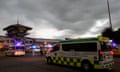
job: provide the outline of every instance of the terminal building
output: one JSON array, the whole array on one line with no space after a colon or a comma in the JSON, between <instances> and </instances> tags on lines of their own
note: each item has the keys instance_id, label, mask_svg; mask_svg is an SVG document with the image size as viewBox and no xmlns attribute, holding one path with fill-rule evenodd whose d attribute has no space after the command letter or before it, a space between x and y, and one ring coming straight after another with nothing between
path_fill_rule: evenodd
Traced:
<instances>
[{"instance_id":1,"label":"terminal building","mask_svg":"<svg viewBox=\"0 0 120 72\"><path fill-rule=\"evenodd\" d=\"M0 36L0 46L1 44L0 49L4 47L5 48L9 47L14 44L14 40L19 40L23 42L26 48L29 48L30 45L35 44L36 44L41 47L44 47L45 44L53 44L59 41L59 39L47 39L39 38L35 38L25 37L30 34L27 32L30 30L32 30L32 28L27 26L25 26L21 24L20 25L18 21L17 24L10 25L4 28L3 27L3 31L6 31L6 35L2 36Z\"/></svg>"},{"instance_id":2,"label":"terminal building","mask_svg":"<svg viewBox=\"0 0 120 72\"><path fill-rule=\"evenodd\" d=\"M33 44L36 44L40 46L41 46L45 45L43 44L47 42L48 43L53 44L61 40L57 39L48 39L36 38L24 37L23 40L25 46L27 47ZM2 43L7 47L8 47L13 44L14 39L6 36L0 36L0 42L4 42Z\"/></svg>"}]
</instances>

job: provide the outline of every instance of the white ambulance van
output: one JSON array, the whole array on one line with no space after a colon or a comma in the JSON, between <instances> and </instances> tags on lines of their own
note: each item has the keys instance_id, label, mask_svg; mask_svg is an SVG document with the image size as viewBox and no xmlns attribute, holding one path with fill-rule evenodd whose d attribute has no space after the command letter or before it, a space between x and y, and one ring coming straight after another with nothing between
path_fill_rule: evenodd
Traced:
<instances>
[{"instance_id":1,"label":"white ambulance van","mask_svg":"<svg viewBox=\"0 0 120 72\"><path fill-rule=\"evenodd\" d=\"M109 39L104 37L100 37L96 38L91 38L77 39L67 40L61 41L55 46L54 47L52 52L47 54L46 55L46 62L49 64L53 64L51 63L65 65L69 66L78 67L84 71L90 71L96 69L103 69L112 70L114 62L113 58L113 54L114 54L112 50L108 44L109 43Z\"/></svg>"}]
</instances>

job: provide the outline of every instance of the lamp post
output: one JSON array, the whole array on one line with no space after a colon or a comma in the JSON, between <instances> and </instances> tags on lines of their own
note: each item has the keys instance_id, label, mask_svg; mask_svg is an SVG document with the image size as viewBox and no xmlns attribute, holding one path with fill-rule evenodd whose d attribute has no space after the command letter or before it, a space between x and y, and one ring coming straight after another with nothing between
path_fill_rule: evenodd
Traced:
<instances>
[{"instance_id":1,"label":"lamp post","mask_svg":"<svg viewBox=\"0 0 120 72\"><path fill-rule=\"evenodd\" d=\"M111 18L110 8L109 4L109 0L107 0L107 5L108 9L109 19L110 28L112 29L112 25Z\"/></svg>"}]
</instances>

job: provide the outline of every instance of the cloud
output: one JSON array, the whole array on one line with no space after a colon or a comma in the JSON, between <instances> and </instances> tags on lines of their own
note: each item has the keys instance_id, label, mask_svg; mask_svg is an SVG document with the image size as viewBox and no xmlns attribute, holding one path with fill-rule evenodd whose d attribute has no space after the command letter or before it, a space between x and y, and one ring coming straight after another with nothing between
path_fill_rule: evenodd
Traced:
<instances>
[{"instance_id":1,"label":"cloud","mask_svg":"<svg viewBox=\"0 0 120 72\"><path fill-rule=\"evenodd\" d=\"M32 27L34 29L28 32L32 33L28 36L32 37L36 37L43 38L43 37L48 38L58 38L73 37L88 36L92 36L100 34L103 29L108 26L109 26L108 20L108 16L107 5L106 0L0 0L0 26L1 24L0 31L1 35L5 35L5 32L2 31L3 28L9 25L17 23L16 22L17 18L19 18L21 24ZM120 0L109 0L112 19L113 28L115 28L115 29L120 27L120 20L119 22L120 16Z\"/></svg>"},{"instance_id":2,"label":"cloud","mask_svg":"<svg viewBox=\"0 0 120 72\"><path fill-rule=\"evenodd\" d=\"M51 39L56 38L58 38L62 36L70 35L71 30L67 29L60 30L55 27L54 25L47 21L43 19L39 20L37 20L36 23L37 24L39 25L34 27L36 29L32 31L31 32L30 36L33 36L37 38L53 38ZM41 25L38 24L39 22L40 24Z\"/></svg>"},{"instance_id":3,"label":"cloud","mask_svg":"<svg viewBox=\"0 0 120 72\"><path fill-rule=\"evenodd\" d=\"M79 38L90 37L96 37L101 34L98 32L101 32L104 28L108 27L108 19L103 19L99 20L96 20L95 24L84 33L85 34L75 36L75 38L81 37Z\"/></svg>"},{"instance_id":4,"label":"cloud","mask_svg":"<svg viewBox=\"0 0 120 72\"><path fill-rule=\"evenodd\" d=\"M94 26L89 29L89 32L92 33L96 33L101 32L99 31L107 27L108 27L108 19L103 19L101 20L96 20L96 22Z\"/></svg>"},{"instance_id":5,"label":"cloud","mask_svg":"<svg viewBox=\"0 0 120 72\"><path fill-rule=\"evenodd\" d=\"M66 30L58 30L54 28L50 28L46 29L45 28L43 29L38 29L38 32L37 32L33 35L30 36L35 36L37 38L48 38L52 39L59 38L61 36L69 35L69 30L64 29Z\"/></svg>"}]
</instances>

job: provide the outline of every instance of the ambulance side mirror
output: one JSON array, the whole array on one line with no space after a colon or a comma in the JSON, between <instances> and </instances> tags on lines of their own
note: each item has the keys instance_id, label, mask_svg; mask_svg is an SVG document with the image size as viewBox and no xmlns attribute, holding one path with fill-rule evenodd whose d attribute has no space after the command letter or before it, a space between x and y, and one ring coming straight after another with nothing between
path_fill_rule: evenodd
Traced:
<instances>
[{"instance_id":1,"label":"ambulance side mirror","mask_svg":"<svg viewBox=\"0 0 120 72\"><path fill-rule=\"evenodd\" d=\"M52 52L57 51L60 49L56 46L54 46Z\"/></svg>"},{"instance_id":2,"label":"ambulance side mirror","mask_svg":"<svg viewBox=\"0 0 120 72\"><path fill-rule=\"evenodd\" d=\"M57 54L58 53L54 53L55 57Z\"/></svg>"}]
</instances>

